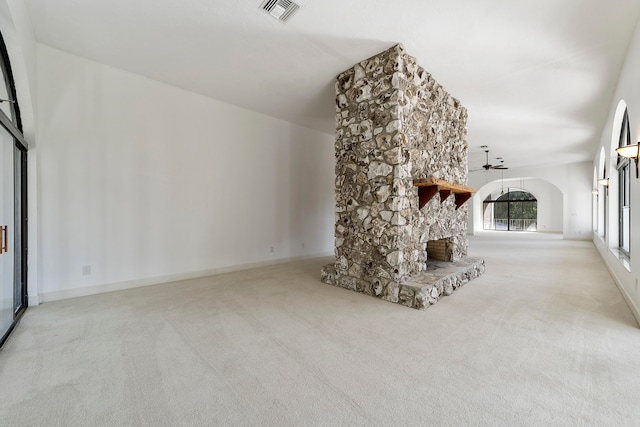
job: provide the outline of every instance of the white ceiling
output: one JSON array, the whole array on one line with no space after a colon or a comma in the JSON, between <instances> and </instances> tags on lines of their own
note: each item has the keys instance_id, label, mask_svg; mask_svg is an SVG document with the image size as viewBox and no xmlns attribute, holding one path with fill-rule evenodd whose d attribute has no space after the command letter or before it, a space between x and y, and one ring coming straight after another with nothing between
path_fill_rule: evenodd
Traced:
<instances>
[{"instance_id":1,"label":"white ceiling","mask_svg":"<svg viewBox=\"0 0 640 427\"><path fill-rule=\"evenodd\" d=\"M613 91L640 11L639 0L299 0L303 8L285 25L258 9L262 0L25 0L40 42L65 51L272 116L329 133L334 133L333 83L335 76L350 66L399 42L453 95L469 109L470 168L484 164L484 155L479 145L490 145L492 157L503 156L508 167L591 160L612 100Z\"/></svg>"}]
</instances>

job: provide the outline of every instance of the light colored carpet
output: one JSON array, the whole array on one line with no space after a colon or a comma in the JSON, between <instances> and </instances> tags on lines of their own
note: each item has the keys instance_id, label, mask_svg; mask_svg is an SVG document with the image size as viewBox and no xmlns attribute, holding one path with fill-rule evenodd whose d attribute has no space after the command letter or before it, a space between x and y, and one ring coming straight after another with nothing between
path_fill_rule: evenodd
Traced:
<instances>
[{"instance_id":1,"label":"light colored carpet","mask_svg":"<svg viewBox=\"0 0 640 427\"><path fill-rule=\"evenodd\" d=\"M0 426L42 426L321 425L471 425L482 426L555 425L640 426L640 330L590 242L565 241L552 234L498 236L494 233L472 238L470 255L485 257L488 272L423 312L319 283L320 267L330 260L318 259L182 282L49 303L29 309L0 354Z\"/></svg>"}]
</instances>

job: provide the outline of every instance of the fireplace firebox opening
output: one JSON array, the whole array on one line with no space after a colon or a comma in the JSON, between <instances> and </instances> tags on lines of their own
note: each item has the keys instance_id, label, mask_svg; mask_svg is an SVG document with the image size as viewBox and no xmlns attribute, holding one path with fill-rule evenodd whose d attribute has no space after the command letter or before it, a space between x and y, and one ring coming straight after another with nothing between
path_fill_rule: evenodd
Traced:
<instances>
[{"instance_id":1,"label":"fireplace firebox opening","mask_svg":"<svg viewBox=\"0 0 640 427\"><path fill-rule=\"evenodd\" d=\"M451 238L443 238L443 239L427 241L426 248L428 260L433 260L449 262L453 261L454 248L454 244Z\"/></svg>"}]
</instances>

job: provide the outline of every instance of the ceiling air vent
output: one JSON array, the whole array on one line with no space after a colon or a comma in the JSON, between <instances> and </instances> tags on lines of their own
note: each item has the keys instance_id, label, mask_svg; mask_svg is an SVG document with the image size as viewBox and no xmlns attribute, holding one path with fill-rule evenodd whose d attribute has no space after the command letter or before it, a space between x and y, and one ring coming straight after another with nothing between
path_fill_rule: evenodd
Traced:
<instances>
[{"instance_id":1,"label":"ceiling air vent","mask_svg":"<svg viewBox=\"0 0 640 427\"><path fill-rule=\"evenodd\" d=\"M265 0L259 7L273 17L283 22L287 22L300 8L300 5L297 4L290 0Z\"/></svg>"}]
</instances>

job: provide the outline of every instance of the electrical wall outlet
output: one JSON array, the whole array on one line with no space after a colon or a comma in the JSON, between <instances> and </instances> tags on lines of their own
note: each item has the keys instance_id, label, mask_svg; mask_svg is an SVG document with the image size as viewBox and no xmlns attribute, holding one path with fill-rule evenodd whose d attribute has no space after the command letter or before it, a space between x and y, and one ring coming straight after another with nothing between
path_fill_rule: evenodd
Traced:
<instances>
[{"instance_id":1,"label":"electrical wall outlet","mask_svg":"<svg viewBox=\"0 0 640 427\"><path fill-rule=\"evenodd\" d=\"M274 246L271 246L270 248L270 252L273 253L275 252L275 250Z\"/></svg>"},{"instance_id":2,"label":"electrical wall outlet","mask_svg":"<svg viewBox=\"0 0 640 427\"><path fill-rule=\"evenodd\" d=\"M91 265L86 265L82 267L82 275L85 276L91 275Z\"/></svg>"}]
</instances>

